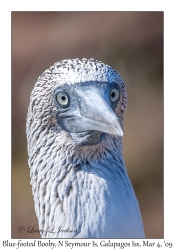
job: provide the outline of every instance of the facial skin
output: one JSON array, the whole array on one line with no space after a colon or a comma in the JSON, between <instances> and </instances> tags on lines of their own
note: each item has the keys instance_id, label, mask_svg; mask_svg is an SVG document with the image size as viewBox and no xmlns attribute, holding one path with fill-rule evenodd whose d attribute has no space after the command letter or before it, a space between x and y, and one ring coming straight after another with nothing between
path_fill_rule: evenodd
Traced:
<instances>
[{"instance_id":1,"label":"facial skin","mask_svg":"<svg viewBox=\"0 0 175 250\"><path fill-rule=\"evenodd\" d=\"M107 133L120 136L123 136L123 131L119 120L115 112L118 102L120 98L120 90L119 86L115 83L97 82L86 82L81 84L77 84L73 86L64 85L55 89L53 99L54 97L54 102L58 110L57 115L57 120L62 129L66 130L70 133L72 138L76 144L81 145L90 145L97 144L101 139L103 133Z\"/></svg>"}]
</instances>

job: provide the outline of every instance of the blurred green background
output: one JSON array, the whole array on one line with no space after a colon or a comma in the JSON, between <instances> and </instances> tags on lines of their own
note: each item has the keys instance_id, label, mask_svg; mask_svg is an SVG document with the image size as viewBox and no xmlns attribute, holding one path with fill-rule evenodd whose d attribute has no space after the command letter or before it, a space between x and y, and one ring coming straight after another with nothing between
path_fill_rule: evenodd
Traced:
<instances>
[{"instance_id":1,"label":"blurred green background","mask_svg":"<svg viewBox=\"0 0 175 250\"><path fill-rule=\"evenodd\" d=\"M108 64L120 73L125 82L128 95L128 106L125 113L124 122L125 135L123 139L123 152L128 172L134 187L140 206L147 238L163 238L164 234L163 195L163 12L12 12L12 238L40 238L39 233L26 233L27 227L32 225L38 230L38 225L35 213L29 174L25 126L30 94L39 75L57 61L70 58L94 58ZM23 233L18 232L20 227L24 225L25 229Z\"/></svg>"}]
</instances>

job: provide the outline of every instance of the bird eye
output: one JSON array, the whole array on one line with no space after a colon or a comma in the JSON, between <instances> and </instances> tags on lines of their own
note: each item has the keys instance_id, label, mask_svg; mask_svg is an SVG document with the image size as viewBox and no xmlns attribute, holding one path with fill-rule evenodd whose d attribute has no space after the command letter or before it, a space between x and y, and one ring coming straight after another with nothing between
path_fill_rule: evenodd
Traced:
<instances>
[{"instance_id":1,"label":"bird eye","mask_svg":"<svg viewBox=\"0 0 175 250\"><path fill-rule=\"evenodd\" d=\"M118 100L119 96L119 90L117 88L113 88L111 92L111 100L112 102L116 102Z\"/></svg>"},{"instance_id":2,"label":"bird eye","mask_svg":"<svg viewBox=\"0 0 175 250\"><path fill-rule=\"evenodd\" d=\"M69 98L67 93L63 91L61 91L56 94L56 99L59 105L63 107L67 106L69 103Z\"/></svg>"}]
</instances>

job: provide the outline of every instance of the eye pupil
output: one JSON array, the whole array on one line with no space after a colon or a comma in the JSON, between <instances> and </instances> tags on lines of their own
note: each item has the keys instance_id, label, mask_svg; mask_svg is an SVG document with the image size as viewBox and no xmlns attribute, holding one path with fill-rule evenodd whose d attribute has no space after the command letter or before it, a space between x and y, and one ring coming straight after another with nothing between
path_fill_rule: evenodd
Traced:
<instances>
[{"instance_id":1,"label":"eye pupil","mask_svg":"<svg viewBox=\"0 0 175 250\"><path fill-rule=\"evenodd\" d=\"M67 97L63 96L61 98L64 102L66 98Z\"/></svg>"},{"instance_id":2,"label":"eye pupil","mask_svg":"<svg viewBox=\"0 0 175 250\"><path fill-rule=\"evenodd\" d=\"M115 96L115 93L113 91L111 95L114 99Z\"/></svg>"}]
</instances>

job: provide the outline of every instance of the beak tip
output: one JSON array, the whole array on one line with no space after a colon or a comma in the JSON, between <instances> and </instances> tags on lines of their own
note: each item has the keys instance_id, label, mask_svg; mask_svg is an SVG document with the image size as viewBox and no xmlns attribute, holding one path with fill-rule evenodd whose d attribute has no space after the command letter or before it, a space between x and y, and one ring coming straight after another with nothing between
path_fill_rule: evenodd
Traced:
<instances>
[{"instance_id":1,"label":"beak tip","mask_svg":"<svg viewBox=\"0 0 175 250\"><path fill-rule=\"evenodd\" d=\"M120 129L114 128L116 129L112 131L114 132L110 133L116 136L123 137L124 135L124 133L122 129Z\"/></svg>"},{"instance_id":2,"label":"beak tip","mask_svg":"<svg viewBox=\"0 0 175 250\"><path fill-rule=\"evenodd\" d=\"M123 137L124 136L124 132L122 131L120 131L120 136Z\"/></svg>"},{"instance_id":3,"label":"beak tip","mask_svg":"<svg viewBox=\"0 0 175 250\"><path fill-rule=\"evenodd\" d=\"M118 127L114 127L118 130L116 131L118 136L123 137L124 136L124 132L122 127L120 123L119 122Z\"/></svg>"}]
</instances>

